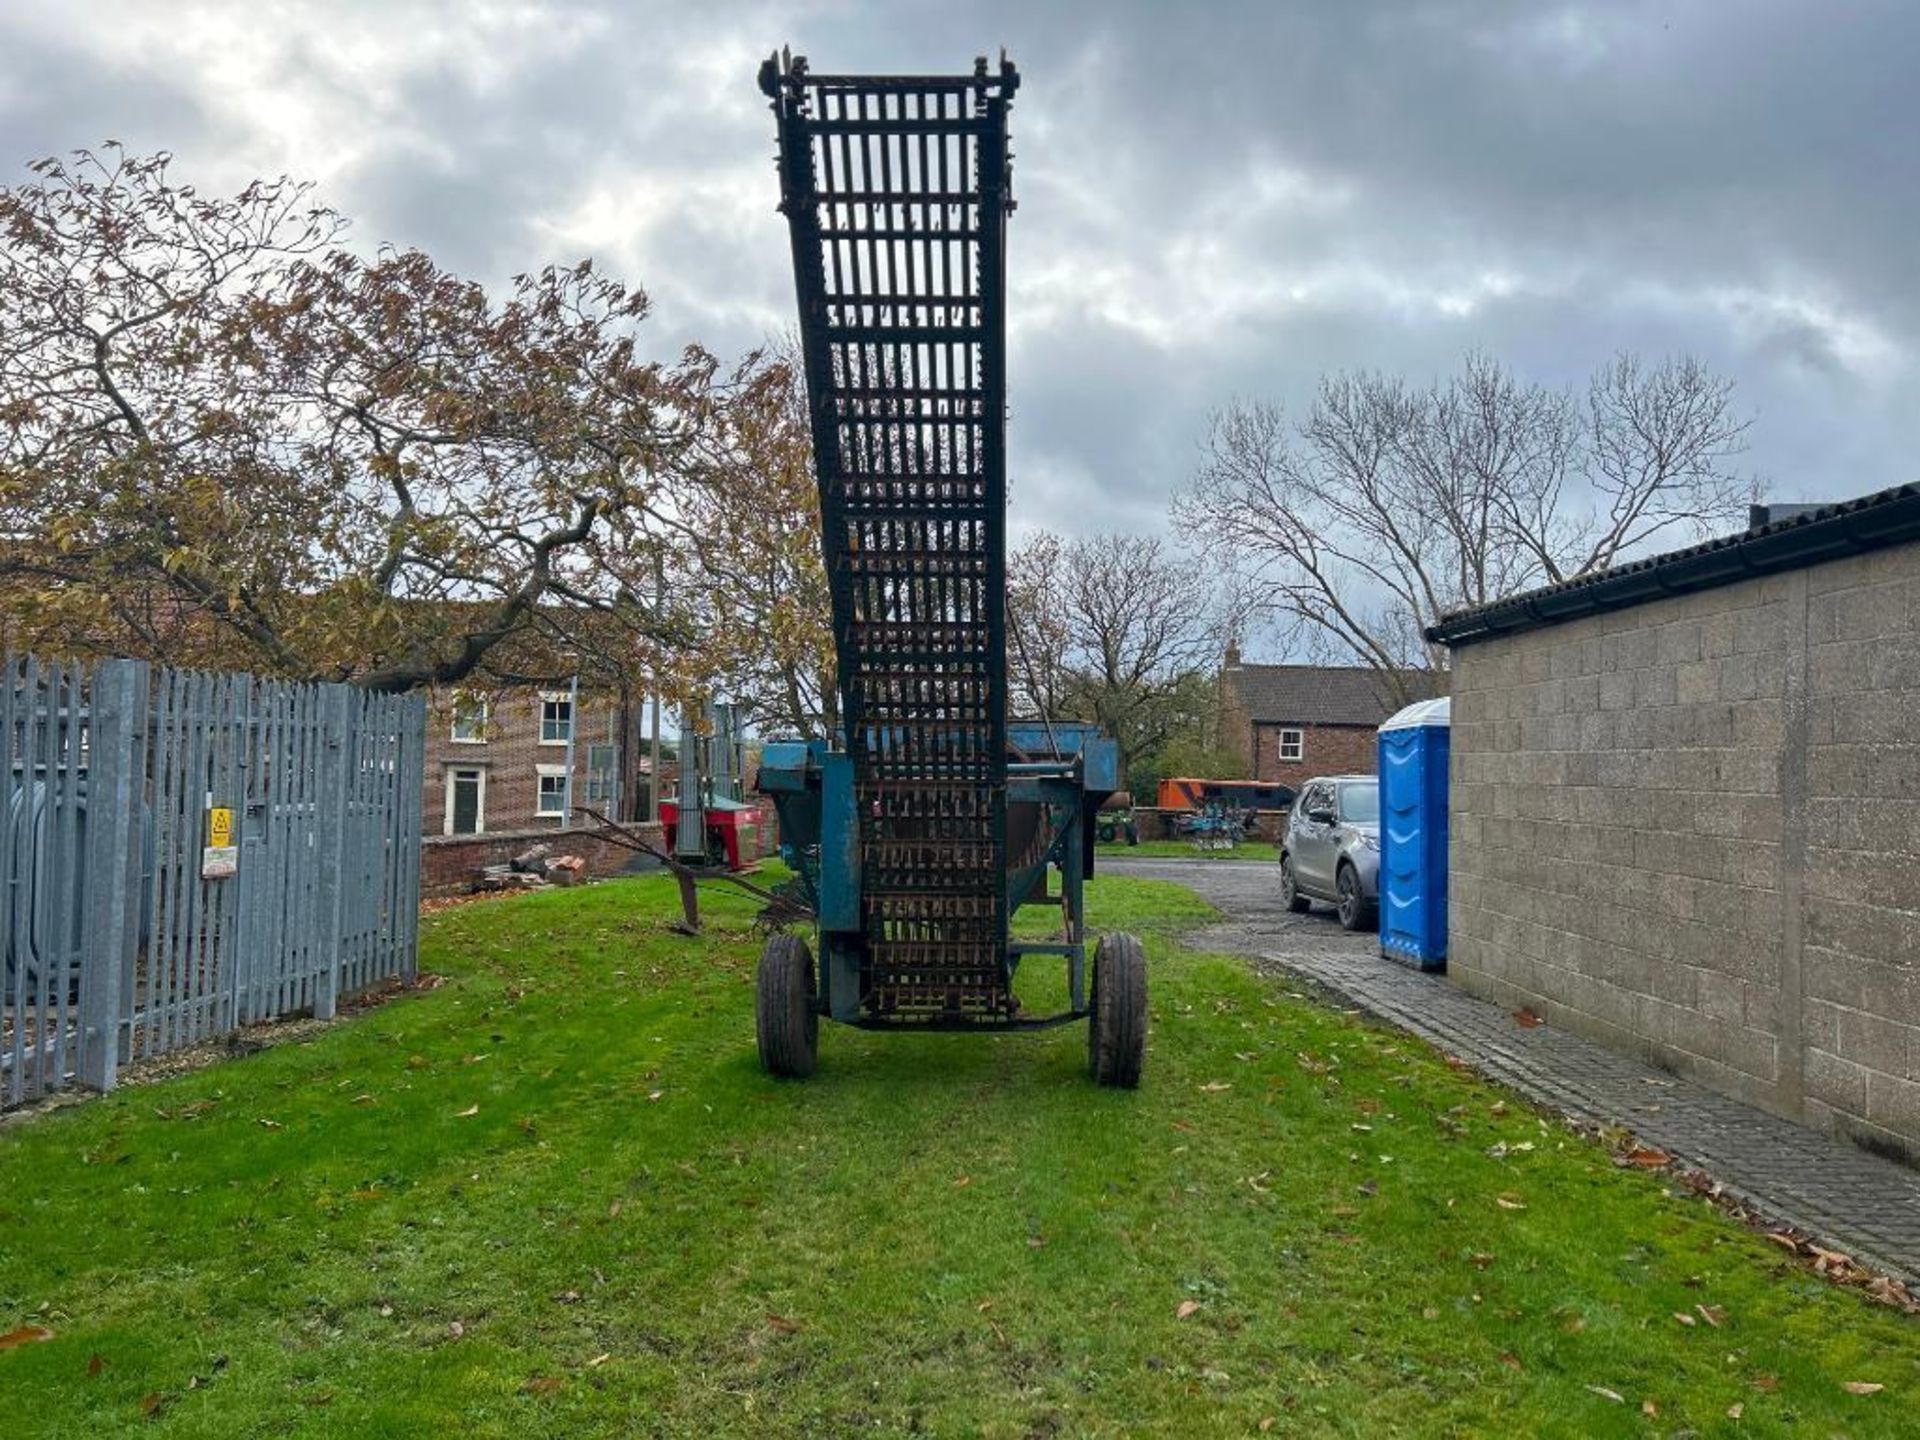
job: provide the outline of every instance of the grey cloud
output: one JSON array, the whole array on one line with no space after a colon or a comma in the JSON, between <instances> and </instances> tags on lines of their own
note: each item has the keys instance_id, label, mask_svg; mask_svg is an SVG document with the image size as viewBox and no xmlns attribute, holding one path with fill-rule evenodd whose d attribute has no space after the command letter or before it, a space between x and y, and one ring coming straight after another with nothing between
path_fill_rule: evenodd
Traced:
<instances>
[{"instance_id":1,"label":"grey cloud","mask_svg":"<svg viewBox=\"0 0 1920 1440\"><path fill-rule=\"evenodd\" d=\"M833 70L953 70L1006 43L1027 77L1014 109L1016 171L1012 452L1017 526L1153 529L1187 471L1209 407L1239 393L1302 403L1323 371L1366 366L1428 379L1482 348L1538 380L1576 384L1615 348L1695 352L1735 379L1757 419L1749 461L1781 497L1832 497L1909 479L1920 430L1920 301L1910 242L1920 221L1920 104L1911 81L1920 10L1894 0L1814 7L1783 0L1412 1L1358 5L945 3L590 6L557 1L537 40L579 15L598 26L586 41L494 55L480 75L454 34L462 12L421 4L416 15L427 58L374 93L326 42L280 52L282 71L356 126L354 159L329 179L328 198L356 216L359 241L416 244L490 281L576 252L563 228L595 196L612 206L599 260L654 294L662 349L696 338L725 351L754 345L793 314L783 227L775 214L771 123L752 82L756 55L786 42ZM59 45L0 24L0 164L108 134L205 158L267 151L189 72L101 58L82 0Z\"/></svg>"}]
</instances>

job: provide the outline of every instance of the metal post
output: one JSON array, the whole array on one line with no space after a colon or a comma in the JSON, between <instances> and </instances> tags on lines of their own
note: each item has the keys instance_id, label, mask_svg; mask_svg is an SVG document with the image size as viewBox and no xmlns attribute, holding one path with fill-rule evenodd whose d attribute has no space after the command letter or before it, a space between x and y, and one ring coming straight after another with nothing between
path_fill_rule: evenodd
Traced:
<instances>
[{"instance_id":1,"label":"metal post","mask_svg":"<svg viewBox=\"0 0 1920 1440\"><path fill-rule=\"evenodd\" d=\"M315 987L314 1014L317 1019L331 1019L336 1015L341 988L344 869L346 854L349 767L354 761L352 726L355 692L343 684L318 685L320 739L314 823L316 874L312 876L321 933L319 937L319 971Z\"/></svg>"},{"instance_id":2,"label":"metal post","mask_svg":"<svg viewBox=\"0 0 1920 1440\"><path fill-rule=\"evenodd\" d=\"M1062 850L1062 907L1064 938L1076 947L1068 962L1070 1007L1075 1010L1086 1009L1084 897L1086 842L1086 808L1076 792L1073 799ZM1076 775L1075 791L1080 789Z\"/></svg>"},{"instance_id":3,"label":"metal post","mask_svg":"<svg viewBox=\"0 0 1920 1440\"><path fill-rule=\"evenodd\" d=\"M657 669L650 677L652 688L652 724L650 794L648 819L656 826L661 823L662 755L661 727L662 723L662 701L659 675ZM657 549L654 556L656 585L654 615L656 622L664 603L666 586L663 555Z\"/></svg>"},{"instance_id":4,"label":"metal post","mask_svg":"<svg viewBox=\"0 0 1920 1440\"><path fill-rule=\"evenodd\" d=\"M658 677L654 676L654 681L656 688L651 698L652 708L652 727L650 765L648 820L657 826L662 818L660 806L663 762L661 732L662 719L661 710L661 697L658 690Z\"/></svg>"},{"instance_id":5,"label":"metal post","mask_svg":"<svg viewBox=\"0 0 1920 1440\"><path fill-rule=\"evenodd\" d=\"M566 774L563 789L559 829L564 831L570 828L576 751L576 739L579 723L579 675L576 670L571 679L569 693L568 724L565 753Z\"/></svg>"},{"instance_id":6,"label":"metal post","mask_svg":"<svg viewBox=\"0 0 1920 1440\"><path fill-rule=\"evenodd\" d=\"M89 829L80 998L77 1073L81 1083L103 1091L116 1084L123 1025L128 1018L122 995L130 992L137 957L143 864L144 769L150 668L144 661L107 661L96 669L91 698L88 770Z\"/></svg>"}]
</instances>

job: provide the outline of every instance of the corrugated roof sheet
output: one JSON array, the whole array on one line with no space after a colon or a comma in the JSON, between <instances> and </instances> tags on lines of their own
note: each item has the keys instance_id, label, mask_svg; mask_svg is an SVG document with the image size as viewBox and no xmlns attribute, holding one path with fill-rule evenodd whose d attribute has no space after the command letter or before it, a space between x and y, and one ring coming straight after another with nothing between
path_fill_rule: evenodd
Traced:
<instances>
[{"instance_id":1,"label":"corrugated roof sheet","mask_svg":"<svg viewBox=\"0 0 1920 1440\"><path fill-rule=\"evenodd\" d=\"M1908 484L1782 518L1768 524L1444 616L1426 632L1429 639L1455 646L1748 579L1920 539L1920 485Z\"/></svg>"}]
</instances>

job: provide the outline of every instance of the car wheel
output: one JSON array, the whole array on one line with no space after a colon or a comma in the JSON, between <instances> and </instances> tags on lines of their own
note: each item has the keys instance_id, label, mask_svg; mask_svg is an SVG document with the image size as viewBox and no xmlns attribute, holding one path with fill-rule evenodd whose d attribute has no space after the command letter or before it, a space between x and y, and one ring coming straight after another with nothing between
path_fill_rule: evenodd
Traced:
<instances>
[{"instance_id":1,"label":"car wheel","mask_svg":"<svg viewBox=\"0 0 1920 1440\"><path fill-rule=\"evenodd\" d=\"M1349 932L1356 932L1366 928L1373 919L1372 904L1362 895L1356 872L1352 866L1343 864L1338 871L1338 914L1342 927Z\"/></svg>"},{"instance_id":2,"label":"car wheel","mask_svg":"<svg viewBox=\"0 0 1920 1440\"><path fill-rule=\"evenodd\" d=\"M1283 854L1280 861L1281 873L1281 899L1286 908L1292 913L1300 914L1305 913L1310 909L1310 901L1299 891L1291 857Z\"/></svg>"}]
</instances>

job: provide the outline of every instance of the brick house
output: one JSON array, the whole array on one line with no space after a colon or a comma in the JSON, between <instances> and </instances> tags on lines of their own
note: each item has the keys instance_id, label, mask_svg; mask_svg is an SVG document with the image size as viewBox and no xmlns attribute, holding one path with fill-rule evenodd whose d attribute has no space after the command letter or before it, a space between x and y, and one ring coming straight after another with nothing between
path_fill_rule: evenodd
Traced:
<instances>
[{"instance_id":1,"label":"brick house","mask_svg":"<svg viewBox=\"0 0 1920 1440\"><path fill-rule=\"evenodd\" d=\"M1221 743L1239 754L1251 778L1296 786L1310 777L1331 774L1373 774L1376 768L1376 734L1378 726L1400 707L1385 677L1369 667L1245 664L1236 650L1228 650L1221 676ZM1445 676L1405 676L1412 699L1430 698L1444 683Z\"/></svg>"},{"instance_id":2,"label":"brick house","mask_svg":"<svg viewBox=\"0 0 1920 1440\"><path fill-rule=\"evenodd\" d=\"M558 828L567 793L568 738L572 734L572 803L628 819L645 799L646 764L638 705L625 711L614 695L582 691L576 705L567 688L525 688L481 692L435 691L429 699L422 824L428 835L456 835Z\"/></svg>"},{"instance_id":3,"label":"brick house","mask_svg":"<svg viewBox=\"0 0 1920 1440\"><path fill-rule=\"evenodd\" d=\"M1797 513L1758 507L1749 530L1443 619L1429 634L1453 648L1448 971L1461 987L1650 1058L1745 1101L1910 1159L1920 1158L1920 565L1920 485Z\"/></svg>"}]
</instances>

